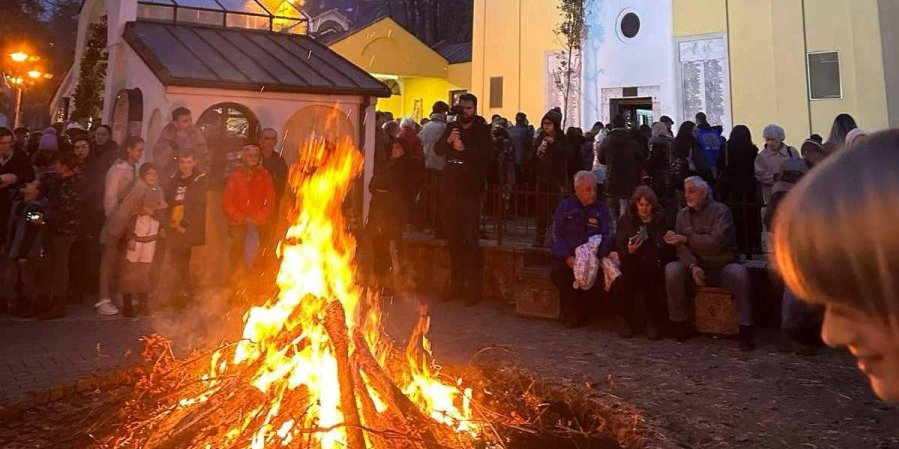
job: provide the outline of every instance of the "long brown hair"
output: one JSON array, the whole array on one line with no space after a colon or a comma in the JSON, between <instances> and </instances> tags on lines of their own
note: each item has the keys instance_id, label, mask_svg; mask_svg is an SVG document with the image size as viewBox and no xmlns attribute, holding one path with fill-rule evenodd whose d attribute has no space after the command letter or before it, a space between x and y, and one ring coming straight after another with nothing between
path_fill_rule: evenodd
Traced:
<instances>
[{"instance_id":1,"label":"long brown hair","mask_svg":"<svg viewBox=\"0 0 899 449\"><path fill-rule=\"evenodd\" d=\"M873 134L851 151L837 153L818 165L792 189L779 209L774 228L776 262L789 288L804 300L817 303L842 305L887 320L899 317L899 211L895 197L899 191L899 164L894 162L899 152L899 129Z\"/></svg>"},{"instance_id":2,"label":"long brown hair","mask_svg":"<svg viewBox=\"0 0 899 449\"><path fill-rule=\"evenodd\" d=\"M663 216L663 210L657 195L652 188L646 185L639 185L635 190L629 201L628 210L631 213L633 218L638 218L637 209L636 205L640 198L643 198L652 205L652 213L653 219Z\"/></svg>"}]
</instances>

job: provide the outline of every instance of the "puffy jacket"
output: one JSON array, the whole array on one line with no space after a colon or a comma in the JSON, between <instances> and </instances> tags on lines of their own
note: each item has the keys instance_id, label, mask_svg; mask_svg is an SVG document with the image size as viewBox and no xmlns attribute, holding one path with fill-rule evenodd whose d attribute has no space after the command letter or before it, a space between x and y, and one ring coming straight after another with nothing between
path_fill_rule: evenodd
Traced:
<instances>
[{"instance_id":1,"label":"puffy jacket","mask_svg":"<svg viewBox=\"0 0 899 449\"><path fill-rule=\"evenodd\" d=\"M228 178L224 190L222 200L224 212L230 224L235 225L243 224L249 219L253 221L258 225L266 225L271 219L274 211L275 201L275 194L273 181L270 173L260 165L251 168L243 165L233 171Z\"/></svg>"},{"instance_id":2,"label":"puffy jacket","mask_svg":"<svg viewBox=\"0 0 899 449\"><path fill-rule=\"evenodd\" d=\"M695 264L705 269L712 268L720 268L737 260L737 246L735 224L730 208L709 198L698 210L688 207L684 208L678 213L676 221L676 233L688 237L688 244L678 246L677 255L681 262L688 267Z\"/></svg>"},{"instance_id":3,"label":"puffy jacket","mask_svg":"<svg viewBox=\"0 0 899 449\"><path fill-rule=\"evenodd\" d=\"M47 192L48 204L46 210L47 231L52 235L69 236L76 236L80 230L81 220L85 216L82 206L81 190L83 181L81 175L77 174L66 177L55 174L47 177Z\"/></svg>"},{"instance_id":4,"label":"puffy jacket","mask_svg":"<svg viewBox=\"0 0 899 449\"><path fill-rule=\"evenodd\" d=\"M554 223L550 246L552 256L557 259L564 260L570 257L574 257L576 248L588 241L591 236L602 235L602 239L597 256L601 258L606 256L612 251L613 245L611 215L608 209L600 200L588 206L583 206L576 197L566 197L560 201L553 218Z\"/></svg>"}]
</instances>

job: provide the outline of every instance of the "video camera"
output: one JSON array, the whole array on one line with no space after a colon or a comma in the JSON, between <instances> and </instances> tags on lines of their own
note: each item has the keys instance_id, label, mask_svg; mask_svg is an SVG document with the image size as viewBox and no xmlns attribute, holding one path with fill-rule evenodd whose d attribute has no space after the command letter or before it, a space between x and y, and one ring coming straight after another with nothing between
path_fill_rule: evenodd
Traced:
<instances>
[{"instance_id":1,"label":"video camera","mask_svg":"<svg viewBox=\"0 0 899 449\"><path fill-rule=\"evenodd\" d=\"M447 123L451 124L456 123L458 119L464 112L462 107L460 103L455 103L450 109L449 113L447 117Z\"/></svg>"}]
</instances>

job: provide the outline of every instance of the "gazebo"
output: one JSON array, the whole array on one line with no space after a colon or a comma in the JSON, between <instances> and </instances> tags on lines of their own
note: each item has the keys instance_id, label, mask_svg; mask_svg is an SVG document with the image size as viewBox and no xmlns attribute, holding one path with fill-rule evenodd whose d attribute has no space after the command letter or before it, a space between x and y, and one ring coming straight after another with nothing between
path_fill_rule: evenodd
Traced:
<instances>
[{"instance_id":1,"label":"gazebo","mask_svg":"<svg viewBox=\"0 0 899 449\"><path fill-rule=\"evenodd\" d=\"M108 57L102 122L112 125L115 139L120 142L129 134L142 135L151 145L168 121L172 109L183 106L191 110L198 125L204 130L224 130L232 146L255 140L260 129L270 127L278 130L283 140L283 153L288 162L294 162L299 145L314 131L328 138L351 137L366 154L366 182L370 176L375 130L374 107L377 97L387 97L391 92L381 82L306 34L308 17L290 1L222 0L84 0L80 13L75 62L66 75L50 106L57 118L63 118L77 81L81 58L92 28L106 16Z\"/></svg>"}]
</instances>

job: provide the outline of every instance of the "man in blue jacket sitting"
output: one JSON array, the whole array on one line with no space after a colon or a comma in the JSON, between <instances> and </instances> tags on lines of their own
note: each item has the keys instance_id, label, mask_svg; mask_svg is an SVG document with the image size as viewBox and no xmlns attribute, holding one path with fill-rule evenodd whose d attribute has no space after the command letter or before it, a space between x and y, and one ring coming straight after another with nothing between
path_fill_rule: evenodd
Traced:
<instances>
[{"instance_id":1,"label":"man in blue jacket sitting","mask_svg":"<svg viewBox=\"0 0 899 449\"><path fill-rule=\"evenodd\" d=\"M567 327L572 328L580 326L584 321L589 303L598 301L603 291L603 275L601 266L593 287L587 291L573 288L574 279L575 251L577 247L586 243L593 235L602 235L602 240L597 252L597 258L607 257L613 249L613 238L610 212L602 201L597 201L596 182L594 175L588 171L580 171L574 177L575 197L567 197L561 200L554 214L554 225L550 245L550 249L553 257L551 279L559 292L562 323Z\"/></svg>"}]
</instances>

